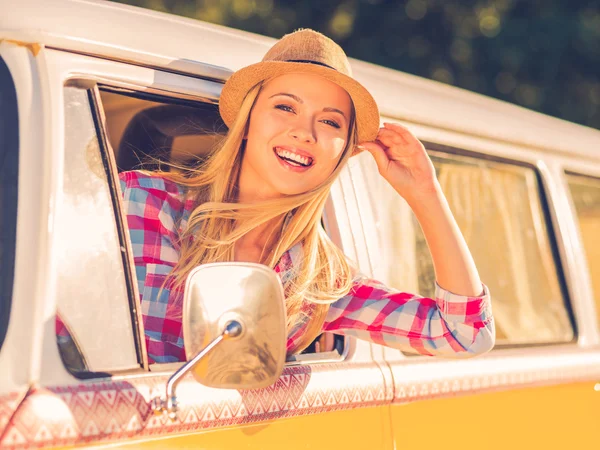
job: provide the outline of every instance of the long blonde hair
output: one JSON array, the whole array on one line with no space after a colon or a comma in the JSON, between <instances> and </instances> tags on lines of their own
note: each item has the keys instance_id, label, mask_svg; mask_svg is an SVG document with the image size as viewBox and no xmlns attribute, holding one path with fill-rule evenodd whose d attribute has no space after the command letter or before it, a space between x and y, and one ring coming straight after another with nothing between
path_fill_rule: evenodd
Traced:
<instances>
[{"instance_id":1,"label":"long blonde hair","mask_svg":"<svg viewBox=\"0 0 600 450\"><path fill-rule=\"evenodd\" d=\"M294 272L285 286L288 332L303 321L310 320L303 336L292 351L297 353L310 344L320 331L328 309L328 304L346 295L350 291L352 280L352 271L343 253L328 237L321 226L322 212L332 184L352 153L357 143L357 132L353 113L351 119L347 144L337 166L324 183L308 192L250 204L236 203L236 190L245 147L244 138L251 112L265 81L253 87L248 93L235 120L221 144L201 166L186 173L167 172L163 174L177 183L186 186L196 205L180 237L180 258L170 276L173 288L181 287L190 271L199 264L222 261L233 261L235 242L253 229L273 219L282 227L287 216L291 211L291 217L279 236L272 233L267 242L271 251L263 252L261 263L274 268L284 253L296 244L301 243L303 251L302 266L293 267Z\"/></svg>"}]
</instances>

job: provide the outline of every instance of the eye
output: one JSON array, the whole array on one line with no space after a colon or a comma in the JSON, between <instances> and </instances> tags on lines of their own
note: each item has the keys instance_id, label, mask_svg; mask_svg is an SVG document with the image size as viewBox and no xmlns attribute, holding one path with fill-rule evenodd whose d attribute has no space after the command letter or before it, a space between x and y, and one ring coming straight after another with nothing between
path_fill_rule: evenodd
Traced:
<instances>
[{"instance_id":1,"label":"eye","mask_svg":"<svg viewBox=\"0 0 600 450\"><path fill-rule=\"evenodd\" d=\"M274 106L276 109L280 109L287 112L291 112L293 113L295 112L293 108L291 106L284 104L279 104Z\"/></svg>"},{"instance_id":2,"label":"eye","mask_svg":"<svg viewBox=\"0 0 600 450\"><path fill-rule=\"evenodd\" d=\"M323 120L322 122L327 124L333 127L338 129L342 127L336 122L331 120L325 119L327 120Z\"/></svg>"}]
</instances>

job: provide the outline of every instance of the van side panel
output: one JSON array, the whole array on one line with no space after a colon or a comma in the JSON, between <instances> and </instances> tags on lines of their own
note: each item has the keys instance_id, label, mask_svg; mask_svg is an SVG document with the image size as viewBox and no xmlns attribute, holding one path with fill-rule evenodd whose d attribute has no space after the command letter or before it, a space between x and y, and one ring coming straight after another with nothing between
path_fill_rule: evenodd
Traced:
<instances>
[{"instance_id":1,"label":"van side panel","mask_svg":"<svg viewBox=\"0 0 600 450\"><path fill-rule=\"evenodd\" d=\"M142 442L125 443L113 448L134 449L150 449L154 450L191 448L218 449L241 448L251 450L279 450L283 448L287 450L314 449L375 450L393 449L391 436L389 414L389 406L374 407L324 413L308 416L301 416L283 420L272 420L263 423L210 431L165 439L159 439Z\"/></svg>"},{"instance_id":2,"label":"van side panel","mask_svg":"<svg viewBox=\"0 0 600 450\"><path fill-rule=\"evenodd\" d=\"M600 424L600 392L594 391L594 382L575 383L541 387L513 389L476 395L437 399L406 404L396 404L392 406L392 426L397 449L423 448L443 448L447 449L480 448L488 450L561 448L580 449L600 448L600 440L597 429Z\"/></svg>"}]
</instances>

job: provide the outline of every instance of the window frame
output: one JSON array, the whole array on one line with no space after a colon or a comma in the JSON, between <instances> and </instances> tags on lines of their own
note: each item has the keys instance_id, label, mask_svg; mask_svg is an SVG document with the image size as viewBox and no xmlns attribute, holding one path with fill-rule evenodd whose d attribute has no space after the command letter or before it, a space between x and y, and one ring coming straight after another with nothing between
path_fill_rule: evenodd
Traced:
<instances>
[{"instance_id":1,"label":"window frame","mask_svg":"<svg viewBox=\"0 0 600 450\"><path fill-rule=\"evenodd\" d=\"M133 263L133 252L128 234L125 230L126 219L122 204L122 196L115 157L108 144L104 113L98 85L95 85L88 93L100 148L100 152L106 169L106 175L108 179L117 231L121 248L126 250L121 252L122 262L124 269L126 287L129 305L130 318L132 322L133 336L138 362L143 370L148 370L149 365L144 336L142 318L137 285L134 273L132 269Z\"/></svg>"},{"instance_id":2,"label":"window frame","mask_svg":"<svg viewBox=\"0 0 600 450\"><path fill-rule=\"evenodd\" d=\"M304 353L288 356L286 360L285 366L297 366L309 364L314 364L338 362L345 361L349 357L354 345L354 338L345 335L337 334L343 338L343 346L341 354L335 349L331 351L315 353ZM339 227L335 213L335 206L331 194L327 199L323 213L322 222L323 228L334 244L343 249L342 245Z\"/></svg>"},{"instance_id":3,"label":"window frame","mask_svg":"<svg viewBox=\"0 0 600 450\"><path fill-rule=\"evenodd\" d=\"M539 348L553 346L576 345L580 337L579 328L569 285L566 268L566 262L560 249L564 243L561 234L557 232L558 228L557 220L558 214L552 201L549 186L550 181L542 169L541 163L534 164L526 161L469 150L425 140L421 140L427 152L432 152L444 155L455 155L526 168L532 170L536 178L538 185L539 199L548 235L549 243L556 272L559 287L569 322L573 332L573 339L569 341L529 343L497 343L492 351L508 349Z\"/></svg>"},{"instance_id":4,"label":"window frame","mask_svg":"<svg viewBox=\"0 0 600 450\"><path fill-rule=\"evenodd\" d=\"M61 362L68 373L79 380L102 379L134 373L141 369L147 371L148 364L145 348L145 341L140 333L141 329L141 314L136 297L132 292L137 292L137 287L129 267L128 260L130 256L128 244L120 224L124 219L120 205L121 194L118 180L114 175L116 171L116 164L107 144L104 129L102 110L96 82L88 77L73 76L63 79L61 86L61 98L64 99L64 90L69 87L84 90L89 103L89 109L98 143L100 156L106 177L118 239L125 281L125 287L132 330L131 335L135 349L136 361L139 367L133 368L109 370L100 372L94 371L72 371L65 365L61 354ZM79 350L79 344L74 340L75 347ZM54 315L58 317L58 307ZM85 355L80 352L80 356L84 359ZM64 104L60 106L64 108Z\"/></svg>"}]
</instances>

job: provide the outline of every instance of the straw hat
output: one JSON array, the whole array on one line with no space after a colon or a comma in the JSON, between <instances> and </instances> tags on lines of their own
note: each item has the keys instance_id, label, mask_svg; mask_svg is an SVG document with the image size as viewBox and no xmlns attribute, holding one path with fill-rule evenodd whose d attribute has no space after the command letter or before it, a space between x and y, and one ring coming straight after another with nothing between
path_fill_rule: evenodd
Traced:
<instances>
[{"instance_id":1,"label":"straw hat","mask_svg":"<svg viewBox=\"0 0 600 450\"><path fill-rule=\"evenodd\" d=\"M228 127L232 125L247 93L253 86L265 79L293 72L317 74L335 83L347 91L353 102L356 114L359 142L374 140L378 134L380 119L377 104L366 88L352 78L352 73L348 59L342 48L329 38L311 29L302 29L283 36L266 54L261 62L243 68L235 72L223 86L219 105L221 117Z\"/></svg>"}]
</instances>

